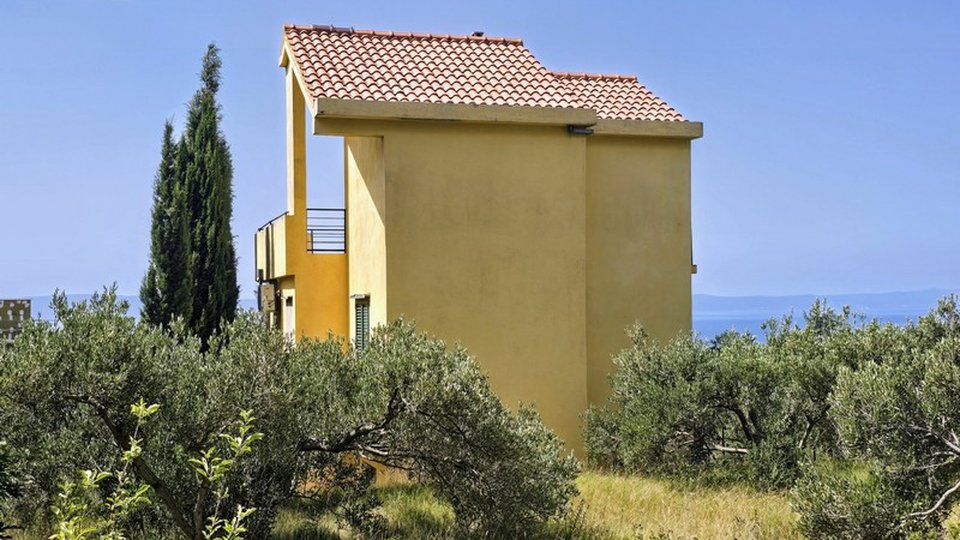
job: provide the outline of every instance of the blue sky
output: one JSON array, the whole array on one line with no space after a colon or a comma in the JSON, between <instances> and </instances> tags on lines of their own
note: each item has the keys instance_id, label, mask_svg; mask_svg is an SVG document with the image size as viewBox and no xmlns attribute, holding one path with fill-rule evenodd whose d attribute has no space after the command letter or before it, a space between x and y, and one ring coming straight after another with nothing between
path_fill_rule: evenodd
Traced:
<instances>
[{"instance_id":1,"label":"blue sky","mask_svg":"<svg viewBox=\"0 0 960 540\"><path fill-rule=\"evenodd\" d=\"M631 73L687 116L705 123L705 138L694 142L692 192L697 292L720 294L840 293L960 287L960 31L960 4L953 2L526 2L490 0L482 2L294 2L79 0L65 1L3 0L0 11L0 297L47 294L57 287L80 294L115 281L123 293L136 293L146 264L152 184L164 118L183 121L184 107L196 87L199 59L207 43L215 40L224 51L223 128L233 149L235 170L234 233L237 237L242 295L252 296L252 231L285 209L283 79L277 63L282 23L327 24L402 31L473 32L520 37L545 65L556 70ZM336 204L341 195L335 178L337 149L316 139L310 148L311 203Z\"/></svg>"}]
</instances>

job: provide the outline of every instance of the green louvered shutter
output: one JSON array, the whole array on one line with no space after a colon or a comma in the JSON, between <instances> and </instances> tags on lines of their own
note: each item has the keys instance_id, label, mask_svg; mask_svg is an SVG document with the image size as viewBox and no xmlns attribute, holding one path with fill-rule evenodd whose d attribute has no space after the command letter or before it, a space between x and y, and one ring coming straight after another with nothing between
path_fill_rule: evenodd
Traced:
<instances>
[{"instance_id":1,"label":"green louvered shutter","mask_svg":"<svg viewBox=\"0 0 960 540\"><path fill-rule=\"evenodd\" d=\"M364 298L357 298L355 301L355 327L356 343L355 345L358 350L362 350L367 346L370 332L369 297Z\"/></svg>"}]
</instances>

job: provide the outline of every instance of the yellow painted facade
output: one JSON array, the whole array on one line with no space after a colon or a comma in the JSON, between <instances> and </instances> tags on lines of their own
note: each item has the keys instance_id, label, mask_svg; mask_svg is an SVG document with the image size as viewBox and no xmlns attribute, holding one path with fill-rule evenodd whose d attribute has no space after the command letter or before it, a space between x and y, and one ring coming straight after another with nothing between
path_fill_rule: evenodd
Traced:
<instances>
[{"instance_id":1,"label":"yellow painted facade","mask_svg":"<svg viewBox=\"0 0 960 540\"><path fill-rule=\"evenodd\" d=\"M294 338L304 336L325 337L331 334L342 337L348 334L347 304L343 301L347 293L347 255L343 253L308 253L306 187L305 102L301 88L292 71L288 70L286 77L287 107L287 212L258 230L255 237L256 272L258 281L274 283L277 292L276 311L280 326Z\"/></svg>"},{"instance_id":2,"label":"yellow painted facade","mask_svg":"<svg viewBox=\"0 0 960 540\"><path fill-rule=\"evenodd\" d=\"M403 316L415 320L419 328L452 343L462 343L476 357L503 402L512 408L523 402L535 405L546 422L574 449L582 449L581 416L588 406L605 400L612 355L629 344L624 330L638 319L656 339L668 339L691 327L690 143L703 129L697 122L599 122L593 111L420 104L395 108L383 103L305 101L296 66L284 56L281 64L287 67L288 159L288 212L256 233L258 278L275 285L281 296L276 310L291 309L295 336L324 337L328 331L356 340L355 302L368 302L372 326ZM304 138L308 127L316 134L344 137L345 253L319 254L306 251L306 162ZM594 125L593 135L570 133L567 125ZM272 232L284 242L268 240Z\"/></svg>"}]
</instances>

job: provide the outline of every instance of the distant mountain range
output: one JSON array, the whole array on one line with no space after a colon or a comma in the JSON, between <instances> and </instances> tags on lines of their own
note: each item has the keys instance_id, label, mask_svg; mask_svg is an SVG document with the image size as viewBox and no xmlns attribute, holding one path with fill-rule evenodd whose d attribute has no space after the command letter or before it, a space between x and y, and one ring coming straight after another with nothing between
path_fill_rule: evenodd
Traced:
<instances>
[{"instance_id":1,"label":"distant mountain range","mask_svg":"<svg viewBox=\"0 0 960 540\"><path fill-rule=\"evenodd\" d=\"M760 335L760 324L768 319L792 313L799 319L817 298L824 298L832 306L839 308L846 305L870 319L901 323L925 314L937 304L938 299L950 294L959 294L959 290L929 289L930 290L880 293L818 295L760 296L722 296L703 294L693 294L693 309L694 329L705 337L712 337L723 331L732 328ZM49 307L51 296L31 296L34 318L52 319L52 311ZM132 295L121 295L121 299L130 304L129 314L139 315L141 307L139 297ZM246 309L256 309L256 300L251 298L240 299L240 307ZM73 302L89 299L90 294L69 294L68 299Z\"/></svg>"}]
</instances>

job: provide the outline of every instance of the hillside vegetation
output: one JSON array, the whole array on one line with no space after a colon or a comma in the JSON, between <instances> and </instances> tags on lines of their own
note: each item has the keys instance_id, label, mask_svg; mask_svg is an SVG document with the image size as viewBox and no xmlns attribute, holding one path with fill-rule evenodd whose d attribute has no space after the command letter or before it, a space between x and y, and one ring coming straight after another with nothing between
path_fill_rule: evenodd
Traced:
<instances>
[{"instance_id":1,"label":"hillside vegetation","mask_svg":"<svg viewBox=\"0 0 960 540\"><path fill-rule=\"evenodd\" d=\"M799 323L787 318L768 322L764 343L747 334L728 333L709 341L686 335L668 343L653 342L637 326L630 346L617 356L610 403L586 414L586 472L531 410L507 411L468 352L426 336L402 320L378 329L365 350L344 349L338 340L289 343L279 331L265 327L255 313L243 313L205 344L176 320L166 327L132 319L111 290L73 306L59 293L54 300L55 322L31 322L11 346L0 350L0 535L10 535L9 524L24 526L23 539L98 540L129 538L519 538L542 539L691 538L934 538L960 534L954 509L960 492L960 316L955 298L946 298L926 316L905 325L880 324L816 302ZM371 464L396 473L377 480Z\"/></svg>"},{"instance_id":2,"label":"hillside vegetation","mask_svg":"<svg viewBox=\"0 0 960 540\"><path fill-rule=\"evenodd\" d=\"M587 450L592 463L626 473L650 474L719 485L740 483L764 490L790 490L800 532L816 538L892 538L944 532L948 513L960 491L960 330L960 315L955 297L947 297L927 315L905 325L881 324L816 301L800 324L789 317L765 323L765 343L748 334L729 332L709 341L685 335L669 343L651 342L639 326L631 332L632 345L616 357L610 404L588 413Z\"/></svg>"}]
</instances>

